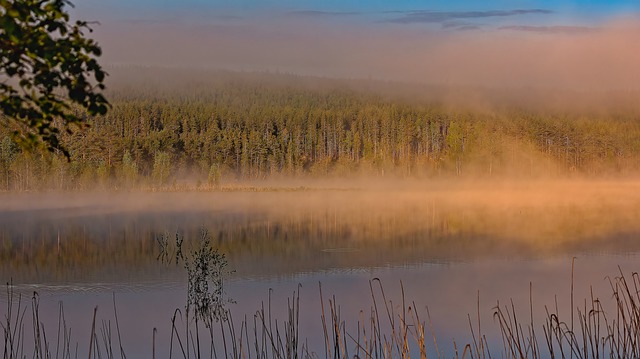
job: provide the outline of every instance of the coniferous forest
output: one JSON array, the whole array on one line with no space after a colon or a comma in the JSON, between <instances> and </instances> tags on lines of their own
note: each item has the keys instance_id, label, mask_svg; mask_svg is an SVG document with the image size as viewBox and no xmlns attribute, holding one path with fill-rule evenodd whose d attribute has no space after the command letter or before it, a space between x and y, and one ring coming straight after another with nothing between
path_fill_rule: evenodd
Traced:
<instances>
[{"instance_id":1,"label":"coniferous forest","mask_svg":"<svg viewBox=\"0 0 640 359\"><path fill-rule=\"evenodd\" d=\"M354 176L429 178L440 177L485 178L554 178L571 176L602 177L635 175L640 167L640 112L626 106L582 109L539 107L517 101L504 101L482 106L456 106L417 88L405 91L414 95L389 95L400 85L374 81L336 80L279 74L210 72L202 75L144 69L126 69L115 75L107 93L112 106L107 115L87 118L90 127L61 135L62 143L70 153L70 158L43 150L27 151L18 147L12 139L8 128L0 128L0 189L6 191L101 189L156 189L187 188L214 189L227 183L275 178L326 178Z\"/></svg>"}]
</instances>

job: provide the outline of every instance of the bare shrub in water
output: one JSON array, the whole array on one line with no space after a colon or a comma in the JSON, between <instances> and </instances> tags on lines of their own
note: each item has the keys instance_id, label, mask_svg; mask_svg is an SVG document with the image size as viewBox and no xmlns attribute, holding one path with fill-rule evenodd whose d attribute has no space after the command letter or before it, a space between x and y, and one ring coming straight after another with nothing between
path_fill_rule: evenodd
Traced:
<instances>
[{"instance_id":1,"label":"bare shrub in water","mask_svg":"<svg viewBox=\"0 0 640 359\"><path fill-rule=\"evenodd\" d=\"M224 285L224 279L228 272L226 269L227 263L225 256L216 250L212 248L209 233L203 229L201 233L201 238L200 247L193 252L189 258L185 260L185 266L188 276L188 293L187 310L193 308L196 318L203 320L208 328L211 324L213 320L218 321L227 319L227 312L224 305L230 300L225 298Z\"/></svg>"},{"instance_id":2,"label":"bare shrub in water","mask_svg":"<svg viewBox=\"0 0 640 359\"><path fill-rule=\"evenodd\" d=\"M203 227L197 247L187 255L183 254L184 237L177 231L175 235L175 242L171 244L168 233L157 237L160 250L157 259L166 264L175 261L175 265L183 263L187 273L187 299L186 312L188 317L193 312L195 320L202 320L208 329L214 321L227 321L227 311L225 305L233 301L227 297L224 288L225 277L230 273L227 269L228 264L225 255L212 247L210 233Z\"/></svg>"}]
</instances>

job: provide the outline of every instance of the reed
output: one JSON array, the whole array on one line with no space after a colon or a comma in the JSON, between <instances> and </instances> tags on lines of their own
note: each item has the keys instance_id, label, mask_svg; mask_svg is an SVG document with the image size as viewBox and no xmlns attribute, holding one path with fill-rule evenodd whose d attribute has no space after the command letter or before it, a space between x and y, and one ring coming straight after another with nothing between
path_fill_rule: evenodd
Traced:
<instances>
[{"instance_id":1,"label":"reed","mask_svg":"<svg viewBox=\"0 0 640 359\"><path fill-rule=\"evenodd\" d=\"M481 322L479 292L476 317L468 315L470 339L467 343L452 341L453 353L445 353L433 327L428 308L420 309L415 302L406 300L403 283L393 297L401 299L395 304L378 278L370 280L369 309L359 311L354 324L344 319L340 304L335 296L326 296L320 283L318 289L321 302L318 319L321 325L322 348L312 348L301 332L300 317L301 309L300 286L287 298L285 319L275 317L272 291L253 315L236 318L228 308L197 313L189 308L175 310L170 322L171 332L168 352L157 352L154 327L151 356L175 358L319 358L411 358L446 357L484 359L493 357L518 358L640 358L640 275L634 272L627 276L619 268L619 274L609 278L610 290L601 300L591 289L589 297L576 304L571 284L572 311L561 313L557 302L544 306L546 315L535 318L532 285L530 291L527 315L522 315L514 302L496 303L493 314L496 338L487 338L487 325ZM81 355L65 318L64 305L60 303L56 332L51 332L40 319L39 295L35 292L26 306L22 295L15 292L12 283L7 283L7 311L1 325L3 333L3 358L72 358ZM126 358L114 295L113 321L96 321L97 306L94 310L87 356L91 358Z\"/></svg>"}]
</instances>

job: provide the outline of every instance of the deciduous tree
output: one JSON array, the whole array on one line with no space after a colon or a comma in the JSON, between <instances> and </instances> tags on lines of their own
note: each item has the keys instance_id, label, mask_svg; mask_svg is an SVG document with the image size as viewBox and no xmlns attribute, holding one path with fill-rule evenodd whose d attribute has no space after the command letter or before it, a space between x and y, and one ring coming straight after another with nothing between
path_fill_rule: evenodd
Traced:
<instances>
[{"instance_id":1,"label":"deciduous tree","mask_svg":"<svg viewBox=\"0 0 640 359\"><path fill-rule=\"evenodd\" d=\"M101 92L105 87L103 83L106 74L96 60L101 54L101 49L95 41L85 36L85 32L92 31L87 21L72 21L64 6L73 6L66 0L0 0L0 116L0 124L10 128L15 141L24 147L43 145L51 151L59 150L69 158L69 152L60 144L59 135L61 130L70 132L75 128L86 127L86 122L78 107L87 111L89 115L106 114L109 104Z\"/></svg>"}]
</instances>

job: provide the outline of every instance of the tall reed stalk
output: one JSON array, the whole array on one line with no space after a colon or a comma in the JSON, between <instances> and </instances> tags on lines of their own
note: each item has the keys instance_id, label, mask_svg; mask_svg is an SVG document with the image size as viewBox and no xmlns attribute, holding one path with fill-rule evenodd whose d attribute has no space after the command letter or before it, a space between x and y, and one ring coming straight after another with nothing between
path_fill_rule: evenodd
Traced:
<instances>
[{"instance_id":1,"label":"tall reed stalk","mask_svg":"<svg viewBox=\"0 0 640 359\"><path fill-rule=\"evenodd\" d=\"M478 292L476 317L468 315L470 342L461 344L453 341L453 353L445 353L435 333L428 308L421 309L405 298L404 285L400 282L399 303L394 303L387 294L380 280L376 278L369 282L369 309L359 311L354 323L346 321L335 295L327 297L319 284L320 305L318 318L321 328L321 351L315 352L301 334L300 315L301 311L300 286L287 298L285 319L274 316L271 290L268 298L252 316L243 316L237 321L228 308L221 312L209 312L209 318L194 315L187 310L176 309L172 317L168 352L157 352L154 327L151 356L175 358L317 358L323 353L325 358L443 358L447 357L483 359L495 357L514 358L640 358L640 274L625 275L619 268L619 275L609 278L610 293L601 299L591 290L589 296L574 307L573 282L571 286L572 311L560 313L557 299L551 306L544 306L545 314L541 319L534 316L533 288L530 284L528 315L521 315L512 300L505 304L498 302L492 311L498 338L487 339L486 324L481 323L480 296ZM60 302L55 340L40 319L40 299L37 293L33 294L30 306L25 306L21 294L16 292L12 284L7 283L7 311L1 324L3 335L3 358L66 358L79 357L78 344L73 345L72 332L65 318L64 306ZM111 321L96 322L98 308L94 309L88 352L88 358L125 358L114 295L114 313L115 333ZM489 345L501 341L501 346Z\"/></svg>"}]
</instances>

